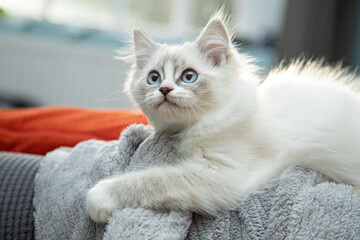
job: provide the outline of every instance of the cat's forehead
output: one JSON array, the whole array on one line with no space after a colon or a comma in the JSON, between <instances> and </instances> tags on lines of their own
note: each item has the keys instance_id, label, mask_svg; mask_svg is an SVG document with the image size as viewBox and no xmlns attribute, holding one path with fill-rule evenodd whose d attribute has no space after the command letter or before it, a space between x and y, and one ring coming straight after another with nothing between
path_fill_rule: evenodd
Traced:
<instances>
[{"instance_id":1,"label":"cat's forehead","mask_svg":"<svg viewBox=\"0 0 360 240\"><path fill-rule=\"evenodd\" d=\"M149 62L148 69L154 69L164 74L172 72L172 76L177 76L183 72L184 70L189 68L194 69L199 72L204 72L205 69L207 69L202 60L198 51L196 47L195 47L190 43L185 43L182 45L167 45L163 44L154 54L152 58Z\"/></svg>"},{"instance_id":2,"label":"cat's forehead","mask_svg":"<svg viewBox=\"0 0 360 240\"><path fill-rule=\"evenodd\" d=\"M183 48L185 47L179 46L166 46L160 51L157 57L156 65L163 68L163 67L171 65L178 67L185 66L188 60L188 56L186 54L186 49Z\"/></svg>"}]
</instances>

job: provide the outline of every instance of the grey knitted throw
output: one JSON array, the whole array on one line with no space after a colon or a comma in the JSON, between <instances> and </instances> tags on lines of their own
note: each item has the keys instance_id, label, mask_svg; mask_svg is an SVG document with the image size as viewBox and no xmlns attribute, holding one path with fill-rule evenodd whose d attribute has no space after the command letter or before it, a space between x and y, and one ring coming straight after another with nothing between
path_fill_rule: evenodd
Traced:
<instances>
[{"instance_id":1,"label":"grey knitted throw","mask_svg":"<svg viewBox=\"0 0 360 240\"><path fill-rule=\"evenodd\" d=\"M135 209L127 208L115 210L107 224L96 224L89 219L85 211L86 190L102 179L112 175L145 168L154 165L168 164L176 160L176 152L172 145L172 136L151 134L152 128L139 125L134 125L127 129L117 141L106 142L100 141L90 141L82 142L72 149L62 148L49 153L42 162L35 180L35 235L37 240L66 239L115 239L190 239L290 239L360 239L360 196L349 186L332 183L318 173L299 167L286 170L276 186L248 196L240 202L237 209L227 210L215 217L167 211L155 211L139 208Z\"/></svg>"},{"instance_id":2,"label":"grey knitted throw","mask_svg":"<svg viewBox=\"0 0 360 240\"><path fill-rule=\"evenodd\" d=\"M0 152L0 240L10 240L19 239L30 240L34 239L34 223L33 212L34 210L32 202L34 191L34 178L39 166L42 156L37 155L14 153Z\"/></svg>"}]
</instances>

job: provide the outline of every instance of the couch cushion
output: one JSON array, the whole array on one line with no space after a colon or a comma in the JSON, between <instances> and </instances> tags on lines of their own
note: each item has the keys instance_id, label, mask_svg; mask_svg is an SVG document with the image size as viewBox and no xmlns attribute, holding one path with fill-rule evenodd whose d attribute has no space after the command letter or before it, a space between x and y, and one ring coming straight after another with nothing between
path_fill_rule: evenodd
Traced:
<instances>
[{"instance_id":1,"label":"couch cushion","mask_svg":"<svg viewBox=\"0 0 360 240\"><path fill-rule=\"evenodd\" d=\"M90 139L109 140L118 139L122 131L128 126L135 123L139 123L148 124L147 119L140 111L134 110L107 110L79 108L61 107L43 107L39 108L21 109L0 110L0 151L7 151L28 153L41 154L43 155L52 150L61 146L73 146L82 141Z\"/></svg>"}]
</instances>

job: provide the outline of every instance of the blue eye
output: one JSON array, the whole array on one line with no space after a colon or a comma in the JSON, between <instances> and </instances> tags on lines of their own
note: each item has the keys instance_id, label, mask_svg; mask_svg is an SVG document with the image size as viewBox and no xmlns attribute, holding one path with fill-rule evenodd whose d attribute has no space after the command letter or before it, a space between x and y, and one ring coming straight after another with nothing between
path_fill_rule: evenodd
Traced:
<instances>
[{"instance_id":1,"label":"blue eye","mask_svg":"<svg viewBox=\"0 0 360 240\"><path fill-rule=\"evenodd\" d=\"M150 72L150 73L147 78L147 83L150 85L155 85L159 83L161 78L159 73L157 71L154 71Z\"/></svg>"},{"instance_id":2,"label":"blue eye","mask_svg":"<svg viewBox=\"0 0 360 240\"><path fill-rule=\"evenodd\" d=\"M197 73L193 70L189 69L183 72L181 76L181 80L186 83L192 83L196 81L198 77Z\"/></svg>"}]
</instances>

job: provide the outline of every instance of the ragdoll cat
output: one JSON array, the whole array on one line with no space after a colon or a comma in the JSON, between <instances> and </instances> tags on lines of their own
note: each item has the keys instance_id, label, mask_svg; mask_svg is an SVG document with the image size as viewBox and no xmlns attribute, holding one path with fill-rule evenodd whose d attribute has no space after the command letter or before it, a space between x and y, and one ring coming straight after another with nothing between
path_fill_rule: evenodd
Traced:
<instances>
[{"instance_id":1,"label":"ragdoll cat","mask_svg":"<svg viewBox=\"0 0 360 240\"><path fill-rule=\"evenodd\" d=\"M331 69L322 63L297 61L285 68L281 67L273 71L262 81L256 75L257 68L249 57L238 53L231 43L231 38L221 16L216 15L209 22L196 41L178 46L172 46L157 43L140 30L133 30L134 62L126 86L126 91L137 103L153 125L156 132L171 132L181 139L176 147L181 157L177 165L151 168L114 177L101 181L89 190L87 198L87 211L92 219L97 222L105 222L114 209L120 207L140 207L156 209L187 210L203 213L215 214L221 210L234 207L247 193L273 181L281 170L291 165L299 164L320 171L334 180L355 186L360 186L360 96L348 82L355 80L355 75L339 68Z\"/></svg>"}]
</instances>

